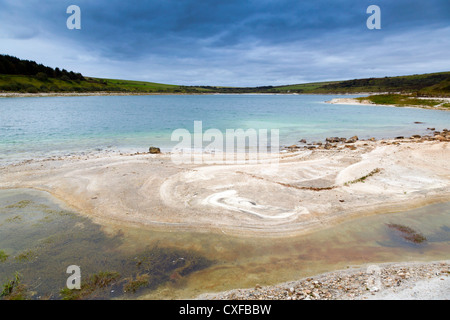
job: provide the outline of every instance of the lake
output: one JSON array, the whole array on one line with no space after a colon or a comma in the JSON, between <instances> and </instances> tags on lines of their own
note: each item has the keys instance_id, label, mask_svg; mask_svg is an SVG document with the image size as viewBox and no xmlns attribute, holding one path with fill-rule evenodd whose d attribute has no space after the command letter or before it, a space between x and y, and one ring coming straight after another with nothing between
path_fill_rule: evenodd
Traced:
<instances>
[{"instance_id":1,"label":"lake","mask_svg":"<svg viewBox=\"0 0 450 320\"><path fill-rule=\"evenodd\" d=\"M429 126L441 129L450 126L450 113L445 111L374 106L337 105L324 103L334 98L344 97L339 95L177 95L121 96L59 97L20 98L0 98L0 163L9 163L23 160L109 150L139 152L148 151L149 145L157 146L169 152L177 142L171 141L172 132L177 129L194 130L194 121L202 121L204 131L211 128L217 129L223 132L227 129L256 129L279 130L281 145L291 145L304 138L309 141L322 140L330 136L350 137L356 135L362 138L392 138L399 135L424 134Z\"/></svg>"}]
</instances>

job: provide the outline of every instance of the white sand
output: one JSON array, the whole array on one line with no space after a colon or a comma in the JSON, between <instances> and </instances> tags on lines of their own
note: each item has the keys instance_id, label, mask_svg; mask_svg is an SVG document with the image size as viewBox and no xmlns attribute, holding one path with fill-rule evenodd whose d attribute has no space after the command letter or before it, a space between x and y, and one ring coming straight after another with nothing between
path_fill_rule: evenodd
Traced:
<instances>
[{"instance_id":1,"label":"white sand","mask_svg":"<svg viewBox=\"0 0 450 320\"><path fill-rule=\"evenodd\" d=\"M440 201L448 201L450 194L450 151L448 142L430 142L383 145L379 142L359 141L357 149L302 151L294 153L283 154L278 167L266 163L243 165L214 165L174 164L168 154L158 155L143 154L137 155L100 155L88 157L81 156L49 161L32 161L0 168L0 188L33 188L46 191L69 204L82 213L98 219L172 229L179 228L200 231L226 232L237 235L255 235L281 237L308 232L357 216L400 211ZM377 168L381 170L363 182L345 183L355 181Z\"/></svg>"}]
</instances>

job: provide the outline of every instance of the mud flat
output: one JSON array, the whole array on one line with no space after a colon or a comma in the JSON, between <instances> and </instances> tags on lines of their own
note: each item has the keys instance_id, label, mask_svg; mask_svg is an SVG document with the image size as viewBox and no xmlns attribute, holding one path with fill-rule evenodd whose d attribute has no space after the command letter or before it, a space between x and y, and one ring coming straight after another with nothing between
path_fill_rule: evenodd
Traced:
<instances>
[{"instance_id":1,"label":"mud flat","mask_svg":"<svg viewBox=\"0 0 450 320\"><path fill-rule=\"evenodd\" d=\"M450 194L450 173L448 131L427 139L408 138L379 141L360 141L314 147L297 147L276 155L279 163L235 164L230 165L214 164L174 164L170 154L97 154L42 160L32 160L0 168L0 188L29 188L46 191L91 218L112 222L174 230L182 230L223 233L241 236L260 236L283 237L305 233L326 227L351 218L379 213L396 212L426 205L431 203L448 201Z\"/></svg>"}]
</instances>

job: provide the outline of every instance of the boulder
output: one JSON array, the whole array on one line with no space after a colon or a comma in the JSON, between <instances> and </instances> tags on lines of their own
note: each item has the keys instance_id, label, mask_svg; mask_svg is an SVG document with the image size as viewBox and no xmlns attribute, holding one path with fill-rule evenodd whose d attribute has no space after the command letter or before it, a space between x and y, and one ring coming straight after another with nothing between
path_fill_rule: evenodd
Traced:
<instances>
[{"instance_id":1,"label":"boulder","mask_svg":"<svg viewBox=\"0 0 450 320\"><path fill-rule=\"evenodd\" d=\"M334 143L339 142L341 141L339 137L328 137L330 138L326 138L326 142Z\"/></svg>"},{"instance_id":2,"label":"boulder","mask_svg":"<svg viewBox=\"0 0 450 320\"><path fill-rule=\"evenodd\" d=\"M150 147L149 149L149 153L152 154L160 154L161 152L160 148L154 147Z\"/></svg>"},{"instance_id":3,"label":"boulder","mask_svg":"<svg viewBox=\"0 0 450 320\"><path fill-rule=\"evenodd\" d=\"M354 136L350 138L345 142L348 143L354 143L358 141L360 139L356 136Z\"/></svg>"}]
</instances>

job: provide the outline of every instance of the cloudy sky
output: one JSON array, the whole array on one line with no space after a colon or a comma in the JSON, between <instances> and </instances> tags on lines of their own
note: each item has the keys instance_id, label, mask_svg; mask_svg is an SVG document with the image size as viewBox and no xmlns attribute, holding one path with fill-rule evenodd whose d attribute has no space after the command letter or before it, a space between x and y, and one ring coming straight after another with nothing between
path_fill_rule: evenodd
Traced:
<instances>
[{"instance_id":1,"label":"cloudy sky","mask_svg":"<svg viewBox=\"0 0 450 320\"><path fill-rule=\"evenodd\" d=\"M450 71L450 0L444 0L200 0L17 0L0 0L0 52L81 73L86 76L141 80L171 84L249 86L291 84L318 81L390 76L445 71ZM68 5L78 5L81 9L81 30L69 30L66 26ZM381 30L369 30L365 24L369 16L366 12L369 5L378 5L381 9Z\"/></svg>"}]
</instances>

